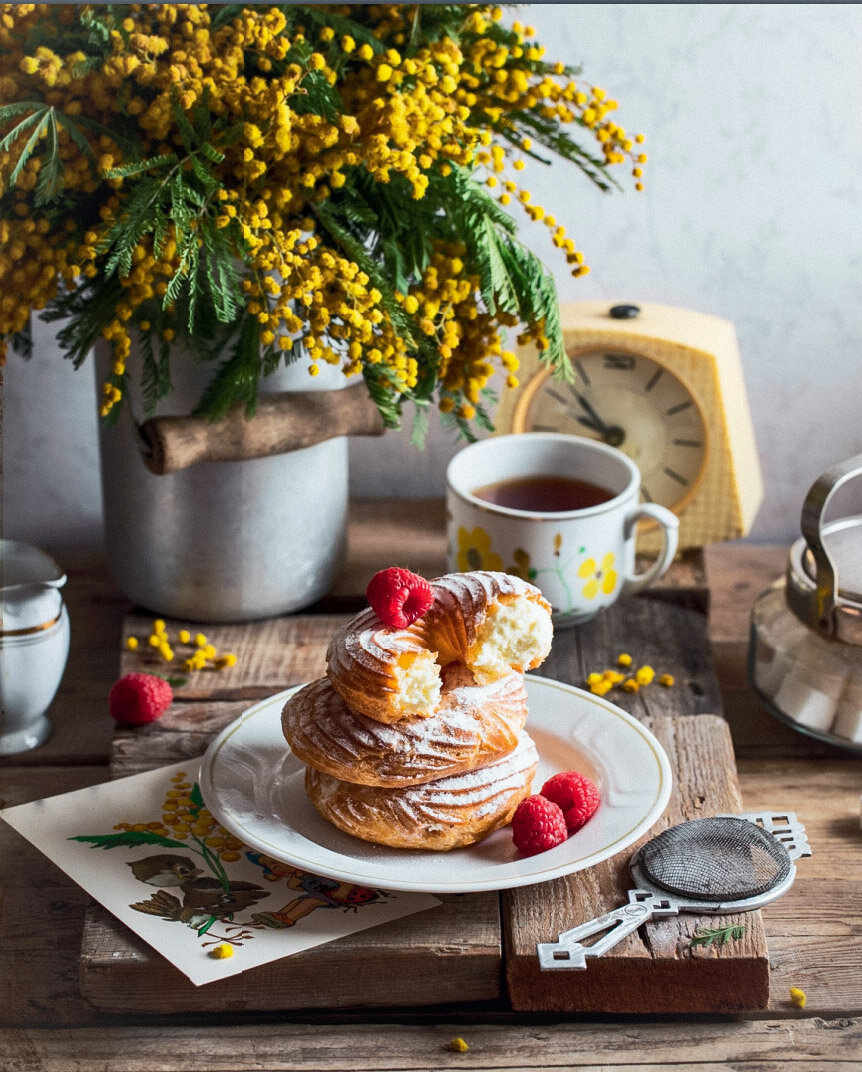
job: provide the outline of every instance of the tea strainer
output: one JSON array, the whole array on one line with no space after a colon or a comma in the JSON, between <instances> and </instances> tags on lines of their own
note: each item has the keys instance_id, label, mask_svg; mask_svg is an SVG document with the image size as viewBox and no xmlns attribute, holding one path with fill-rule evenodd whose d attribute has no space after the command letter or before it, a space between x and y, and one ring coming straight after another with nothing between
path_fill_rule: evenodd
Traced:
<instances>
[{"instance_id":1,"label":"tea strainer","mask_svg":"<svg viewBox=\"0 0 862 1072\"><path fill-rule=\"evenodd\" d=\"M793 860L811 854L804 828L793 813L763 813L718 816L693 820L668 828L637 850L629 864L636 887L628 891L628 904L560 934L556 942L537 944L541 970L586 969L586 957L598 957L650 919L668 917L685 911L700 914L726 914L756 910L776 899L790 888L797 872ZM582 939L607 932L588 947Z\"/></svg>"}]
</instances>

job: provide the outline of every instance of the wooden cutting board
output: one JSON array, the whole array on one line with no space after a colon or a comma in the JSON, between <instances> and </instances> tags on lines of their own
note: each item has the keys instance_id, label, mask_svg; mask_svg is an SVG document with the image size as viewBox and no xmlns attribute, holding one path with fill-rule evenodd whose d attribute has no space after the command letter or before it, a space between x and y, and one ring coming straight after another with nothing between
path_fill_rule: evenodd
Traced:
<instances>
[{"instance_id":1,"label":"wooden cutting board","mask_svg":"<svg viewBox=\"0 0 862 1072\"><path fill-rule=\"evenodd\" d=\"M644 925L601 958L587 958L586 970L541 972L535 950L538 942L553 942L561 932L627 903L627 891L633 887L627 862L637 847L661 830L685 820L743 810L726 722L714 715L646 717L643 721L655 734L669 756L676 785L665 814L648 835L621 854L590 869L543 884L503 892L504 955L509 997L514 1010L639 1013L726 1012L767 1007L769 995L769 961L760 913L710 917L684 914ZM698 931L731 924L743 926L742 937L723 946L690 944Z\"/></svg>"},{"instance_id":2,"label":"wooden cutting board","mask_svg":"<svg viewBox=\"0 0 862 1072\"><path fill-rule=\"evenodd\" d=\"M584 972L539 973L534 946L625 901L628 852L589 871L545 884L511 891L444 897L442 906L249 971L235 978L198 988L98 905L90 909L82 938L81 981L83 995L98 1008L111 1013L164 1013L184 1011L267 1011L309 1008L419 1006L502 1000L516 1009L622 1012L715 1011L765 1007L768 1000L768 959L759 913L748 914L744 939L705 950L688 944L697 929L726 921L689 915L648 925ZM654 830L682 819L741 809L730 737L720 712L720 694L710 663L703 593L685 589L621 602L590 625L559 633L541 674L580 685L590 670L606 668L622 650L677 679L674 689L654 685L635 694L611 696L655 731L668 753L674 774L674 790L668 811ZM256 699L323 674L327 641L343 615L303 615L240 625L206 627L207 639L221 651L235 651L239 661L230 671L198 671L175 690L176 702L160 721L138 729L116 732L111 773L116 778L202 755L210 739ZM123 649L121 672L158 667L144 645L133 653ZM129 615L125 634L145 638L152 623L148 616ZM172 634L186 623L167 623Z\"/></svg>"}]
</instances>

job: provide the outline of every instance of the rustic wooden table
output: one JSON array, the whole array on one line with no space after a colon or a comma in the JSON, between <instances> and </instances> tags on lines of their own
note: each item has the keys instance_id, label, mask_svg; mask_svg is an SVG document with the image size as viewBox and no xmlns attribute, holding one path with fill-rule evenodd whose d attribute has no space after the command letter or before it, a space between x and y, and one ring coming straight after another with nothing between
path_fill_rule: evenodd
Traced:
<instances>
[{"instance_id":1,"label":"rustic wooden table","mask_svg":"<svg viewBox=\"0 0 862 1072\"><path fill-rule=\"evenodd\" d=\"M862 916L859 805L862 763L846 752L810 741L773 720L748 687L745 676L749 612L755 596L783 570L787 549L732 544L707 549L702 566L678 565L668 584L705 585L710 594L709 642L734 745L744 806L749 810L792 806L806 827L815 854L803 864L793 890L762 913L771 971L771 1003L763 1012L730 1016L612 1016L512 1013L497 1003L374 1013L347 1010L248 1015L110 1016L94 1008L82 995L79 976L87 895L5 824L0 824L3 940L0 949L0 1064L4 1072L125 1070L330 1069L437 1069L455 1066L490 1069L677 1067L705 1071L727 1063L738 1069L857 1069L862 1066ZM109 777L113 726L106 712L106 695L119 670L120 635L130 606L114 589L100 561L71 565L66 597L72 622L72 648L66 678L49 715L55 732L42 748L0 763L0 806L8 806L102 782ZM432 576L444 569L443 515L440 503L356 503L352 514L349 557L340 581L322 608L332 614L351 608L372 572L395 561ZM788 999L791 985L806 990L806 1009L796 1009ZM453 1053L447 1044L456 1035L468 1040L469 1052Z\"/></svg>"}]
</instances>

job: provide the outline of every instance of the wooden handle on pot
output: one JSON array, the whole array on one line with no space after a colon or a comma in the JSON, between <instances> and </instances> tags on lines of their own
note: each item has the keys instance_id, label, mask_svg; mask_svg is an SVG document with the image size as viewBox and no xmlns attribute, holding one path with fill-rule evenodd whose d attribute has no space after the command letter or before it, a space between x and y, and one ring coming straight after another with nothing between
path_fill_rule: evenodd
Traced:
<instances>
[{"instance_id":1,"label":"wooden handle on pot","mask_svg":"<svg viewBox=\"0 0 862 1072\"><path fill-rule=\"evenodd\" d=\"M243 460L280 454L343 435L382 435L385 429L381 416L368 394L365 384L361 382L341 390L290 392L259 396L255 417L245 418L243 403L232 407L222 421L215 423L204 418L177 416L150 418L139 429L146 445L144 460L149 470L158 475L179 471L201 461L222 461Z\"/></svg>"}]
</instances>

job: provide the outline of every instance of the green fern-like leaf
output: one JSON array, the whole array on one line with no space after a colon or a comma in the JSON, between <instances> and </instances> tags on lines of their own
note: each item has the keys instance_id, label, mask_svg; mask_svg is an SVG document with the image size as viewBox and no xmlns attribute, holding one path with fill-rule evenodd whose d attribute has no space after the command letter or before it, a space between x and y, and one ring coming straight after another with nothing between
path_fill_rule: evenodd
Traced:
<instances>
[{"instance_id":1,"label":"green fern-like leaf","mask_svg":"<svg viewBox=\"0 0 862 1072\"><path fill-rule=\"evenodd\" d=\"M699 930L692 938L689 943L689 947L698 947L709 948L714 944L720 946L725 946L732 940L741 940L745 933L746 928L745 924L729 924L722 927Z\"/></svg>"},{"instance_id":2,"label":"green fern-like leaf","mask_svg":"<svg viewBox=\"0 0 862 1072\"><path fill-rule=\"evenodd\" d=\"M109 255L102 271L106 278L117 272L124 277L132 271L134 248L145 235L153 230L155 217L168 214L162 204L166 185L170 178L170 171L167 176L145 174L130 187L124 203L124 210L101 239L99 250Z\"/></svg>"},{"instance_id":3,"label":"green fern-like leaf","mask_svg":"<svg viewBox=\"0 0 862 1072\"><path fill-rule=\"evenodd\" d=\"M57 338L64 355L77 369L84 362L96 343L101 337L102 328L113 318L115 309L123 294L123 288L117 277L100 279L96 282L89 282L76 290L59 296L41 316L47 322L63 321L63 326L58 333Z\"/></svg>"},{"instance_id":4,"label":"green fern-like leaf","mask_svg":"<svg viewBox=\"0 0 862 1072\"><path fill-rule=\"evenodd\" d=\"M255 317L244 315L239 335L228 358L224 360L208 384L194 413L215 422L221 420L235 403L243 401L247 418L253 416L256 407L258 384L261 368L260 337L260 325Z\"/></svg>"},{"instance_id":5,"label":"green fern-like leaf","mask_svg":"<svg viewBox=\"0 0 862 1072\"><path fill-rule=\"evenodd\" d=\"M521 111L510 116L511 132L504 130L505 136L523 152L520 144L526 134L562 158L576 165L597 187L608 193L614 187L621 190L621 185L611 174L605 161L586 150L567 133L556 126L550 121L529 111Z\"/></svg>"},{"instance_id":6,"label":"green fern-like leaf","mask_svg":"<svg viewBox=\"0 0 862 1072\"><path fill-rule=\"evenodd\" d=\"M498 234L490 220L485 218L483 229L473 251L479 269L481 292L487 307L492 314L499 308L513 315L519 315L523 304L517 288L521 278L516 281L511 275L502 251L506 248L501 242Z\"/></svg>"},{"instance_id":7,"label":"green fern-like leaf","mask_svg":"<svg viewBox=\"0 0 862 1072\"><path fill-rule=\"evenodd\" d=\"M512 289L519 296L518 313L523 323L542 324L549 346L542 356L559 376L568 381L574 380L571 365L563 343L556 286L553 277L536 257L512 236L501 236L497 235L498 249L512 283Z\"/></svg>"},{"instance_id":8,"label":"green fern-like leaf","mask_svg":"<svg viewBox=\"0 0 862 1072\"><path fill-rule=\"evenodd\" d=\"M34 101L16 101L0 106L0 124L16 115L22 114L24 112L36 112L41 110L45 107L42 102ZM3 151L8 151L6 146Z\"/></svg>"},{"instance_id":9,"label":"green fern-like leaf","mask_svg":"<svg viewBox=\"0 0 862 1072\"><path fill-rule=\"evenodd\" d=\"M238 318L243 299L235 249L231 237L237 225L233 224L227 228L218 228L210 217L202 216L200 220L200 236L202 244L203 269L196 283L206 293L217 320L225 324L231 324Z\"/></svg>"},{"instance_id":10,"label":"green fern-like leaf","mask_svg":"<svg viewBox=\"0 0 862 1072\"><path fill-rule=\"evenodd\" d=\"M56 121L66 132L75 145L90 162L94 171L96 167L96 157L91 145L84 136L77 122L62 112L56 111Z\"/></svg>"},{"instance_id":11,"label":"green fern-like leaf","mask_svg":"<svg viewBox=\"0 0 862 1072\"><path fill-rule=\"evenodd\" d=\"M29 320L22 330L11 337L10 344L13 352L28 361L33 355L33 347L32 324Z\"/></svg>"},{"instance_id":12,"label":"green fern-like leaf","mask_svg":"<svg viewBox=\"0 0 862 1072\"><path fill-rule=\"evenodd\" d=\"M189 848L185 843L150 831L125 831L117 833L102 835L79 835L67 839L90 844L95 848L106 850L119 847L136 847L142 845L158 845L164 847Z\"/></svg>"},{"instance_id":13,"label":"green fern-like leaf","mask_svg":"<svg viewBox=\"0 0 862 1072\"><path fill-rule=\"evenodd\" d=\"M302 81L302 91L291 96L291 106L298 115L310 114L323 116L329 123L336 124L340 115L345 109L339 93L320 72L311 69Z\"/></svg>"},{"instance_id":14,"label":"green fern-like leaf","mask_svg":"<svg viewBox=\"0 0 862 1072\"><path fill-rule=\"evenodd\" d=\"M492 418L489 412L483 405L480 404L475 406L476 414L475 419L478 426L489 433L494 431L494 426Z\"/></svg>"},{"instance_id":15,"label":"green fern-like leaf","mask_svg":"<svg viewBox=\"0 0 862 1072\"><path fill-rule=\"evenodd\" d=\"M515 222L505 210L475 179L470 171L460 166L453 166L451 174L447 177L436 180L437 188L448 212L452 213L466 224L468 231L478 226L480 220L487 218L501 230L514 235L516 228Z\"/></svg>"},{"instance_id":16,"label":"green fern-like leaf","mask_svg":"<svg viewBox=\"0 0 862 1072\"><path fill-rule=\"evenodd\" d=\"M172 387L170 371L170 348L161 337L162 322L157 309L151 313L152 318L149 322L149 328L145 330L139 328L142 356L141 382L143 407L146 416L150 416L155 412L158 402L168 396ZM158 353L155 351L158 342Z\"/></svg>"},{"instance_id":17,"label":"green fern-like leaf","mask_svg":"<svg viewBox=\"0 0 862 1072\"><path fill-rule=\"evenodd\" d=\"M429 426L429 408L427 402L416 405L411 428L410 444L420 449L424 448Z\"/></svg>"},{"instance_id":18,"label":"green fern-like leaf","mask_svg":"<svg viewBox=\"0 0 862 1072\"><path fill-rule=\"evenodd\" d=\"M81 12L81 23L90 33L92 42L104 45L109 45L111 28L107 23L106 16L110 12L95 8Z\"/></svg>"},{"instance_id":19,"label":"green fern-like leaf","mask_svg":"<svg viewBox=\"0 0 862 1072\"><path fill-rule=\"evenodd\" d=\"M381 375L382 369L378 365L373 372L367 369L363 369L363 375L369 395L380 413L386 427L393 428L400 427L401 409L399 398L393 395L388 377Z\"/></svg>"},{"instance_id":20,"label":"green fern-like leaf","mask_svg":"<svg viewBox=\"0 0 862 1072\"><path fill-rule=\"evenodd\" d=\"M0 142L0 149L8 151L7 146L12 144L16 138L22 136L24 132L32 126L35 128L21 152L7 182L10 187L14 185L30 158L41 135L46 131L48 123L47 116L49 109L43 108L38 112L33 114L17 125L15 129Z\"/></svg>"},{"instance_id":21,"label":"green fern-like leaf","mask_svg":"<svg viewBox=\"0 0 862 1072\"><path fill-rule=\"evenodd\" d=\"M48 110L47 119L48 149L46 158L40 170L35 190L34 202L36 206L41 207L53 200L62 186L63 166L59 152L58 129L56 118L56 111L53 107Z\"/></svg>"},{"instance_id":22,"label":"green fern-like leaf","mask_svg":"<svg viewBox=\"0 0 862 1072\"><path fill-rule=\"evenodd\" d=\"M389 183L379 183L363 168L355 168L350 175L350 181L337 200L333 199L332 210L342 226L367 247L371 256L381 262L386 276L391 280L394 290L403 293L422 276L429 263L433 238L440 230L437 207L433 198L417 200L412 196L412 187L403 176L394 176Z\"/></svg>"},{"instance_id":23,"label":"green fern-like leaf","mask_svg":"<svg viewBox=\"0 0 862 1072\"><path fill-rule=\"evenodd\" d=\"M143 160L132 162L111 168L104 172L104 178L130 178L144 173L174 166L178 163L178 157L173 153L154 156Z\"/></svg>"}]
</instances>

